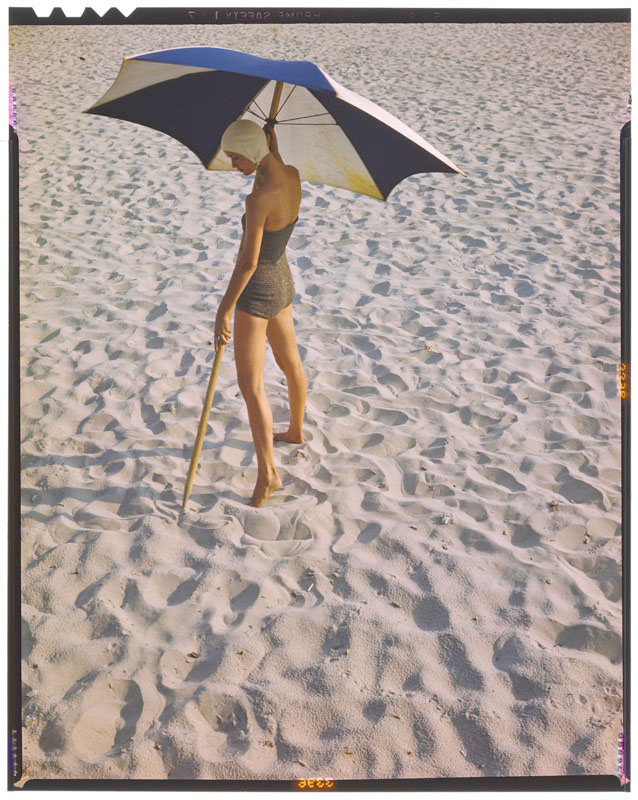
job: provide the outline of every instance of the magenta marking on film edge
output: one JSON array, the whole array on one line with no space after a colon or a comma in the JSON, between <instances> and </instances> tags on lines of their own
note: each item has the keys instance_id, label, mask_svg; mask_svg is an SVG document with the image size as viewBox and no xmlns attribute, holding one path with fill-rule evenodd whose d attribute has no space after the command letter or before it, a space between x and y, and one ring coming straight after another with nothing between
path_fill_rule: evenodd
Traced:
<instances>
[{"instance_id":1,"label":"magenta marking on film edge","mask_svg":"<svg viewBox=\"0 0 638 800\"><path fill-rule=\"evenodd\" d=\"M10 766L14 779L18 774L17 749L17 730L12 730L9 742L10 758Z\"/></svg>"},{"instance_id":2,"label":"magenta marking on film edge","mask_svg":"<svg viewBox=\"0 0 638 800\"><path fill-rule=\"evenodd\" d=\"M621 785L628 783L628 780L625 774L624 767L624 734L622 730L618 735L618 761L617 774L619 778Z\"/></svg>"}]
</instances>

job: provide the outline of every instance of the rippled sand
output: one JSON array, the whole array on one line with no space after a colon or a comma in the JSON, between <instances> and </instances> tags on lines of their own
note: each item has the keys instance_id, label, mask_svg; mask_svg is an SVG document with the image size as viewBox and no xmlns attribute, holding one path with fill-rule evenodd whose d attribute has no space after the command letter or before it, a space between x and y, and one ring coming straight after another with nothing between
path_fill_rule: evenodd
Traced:
<instances>
[{"instance_id":1,"label":"rippled sand","mask_svg":"<svg viewBox=\"0 0 638 800\"><path fill-rule=\"evenodd\" d=\"M11 79L17 93L20 164L24 760L29 777L104 778L387 778L615 773L618 731L622 728L620 417L617 376L620 347L618 140L627 116L629 26L624 24L442 25L332 25L293 26L29 27L11 29ZM305 444L275 448L284 488L261 510L247 507L257 472L252 442L229 345L187 514L180 513L184 482L211 365L213 319L234 263L247 180L241 175L205 172L194 155L166 136L132 124L80 114L109 88L124 55L193 43L229 47L277 58L312 59L342 83L400 117L469 174L411 176L383 202L308 183L288 253L297 291L294 307L299 342L309 381ZM265 382L278 429L287 423L286 384L269 351Z\"/></svg>"}]
</instances>

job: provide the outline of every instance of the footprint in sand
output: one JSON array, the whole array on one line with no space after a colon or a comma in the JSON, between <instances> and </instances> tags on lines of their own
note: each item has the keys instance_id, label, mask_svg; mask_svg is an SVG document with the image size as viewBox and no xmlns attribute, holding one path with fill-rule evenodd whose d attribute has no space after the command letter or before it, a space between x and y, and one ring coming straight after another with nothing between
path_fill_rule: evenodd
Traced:
<instances>
[{"instance_id":1,"label":"footprint in sand","mask_svg":"<svg viewBox=\"0 0 638 800\"><path fill-rule=\"evenodd\" d=\"M511 542L514 546L523 548L536 547L541 543L541 537L538 532L537 527L539 527L544 523L539 519L538 525L534 520L531 524L520 524L516 523L511 525Z\"/></svg>"},{"instance_id":2,"label":"footprint in sand","mask_svg":"<svg viewBox=\"0 0 638 800\"><path fill-rule=\"evenodd\" d=\"M567 394L567 395L579 393L588 392L592 390L591 385L582 381L558 378L548 383L547 387L550 392L558 394ZM589 418L593 424L596 421L592 418Z\"/></svg>"},{"instance_id":3,"label":"footprint in sand","mask_svg":"<svg viewBox=\"0 0 638 800\"><path fill-rule=\"evenodd\" d=\"M135 681L110 678L105 678L93 684L86 692L79 713L79 718L72 730L70 737L76 754L80 760L90 763L97 763L111 755L117 755L135 735L137 722L142 712L143 700L139 686Z\"/></svg>"},{"instance_id":4,"label":"footprint in sand","mask_svg":"<svg viewBox=\"0 0 638 800\"><path fill-rule=\"evenodd\" d=\"M211 644L199 654L199 658L195 659L185 651L173 649L165 651L161 656L159 662L159 672L163 685L170 689L178 689L183 687L184 682L195 683L202 683L209 680L218 670L223 660L226 647L222 642Z\"/></svg>"},{"instance_id":5,"label":"footprint in sand","mask_svg":"<svg viewBox=\"0 0 638 800\"><path fill-rule=\"evenodd\" d=\"M277 539L279 535L281 526L278 516L273 512L266 509L261 509L258 511L247 511L243 516L243 525L245 534L261 541L273 541Z\"/></svg>"},{"instance_id":6,"label":"footprint in sand","mask_svg":"<svg viewBox=\"0 0 638 800\"><path fill-rule=\"evenodd\" d=\"M331 549L335 553L340 553L345 552L355 543L367 544L377 538L382 529L380 524L376 523L368 523L364 520L351 518L345 516L341 516L335 520L336 535Z\"/></svg>"},{"instance_id":7,"label":"footprint in sand","mask_svg":"<svg viewBox=\"0 0 638 800\"><path fill-rule=\"evenodd\" d=\"M371 290L375 294L379 294L383 296L388 296L391 288L391 284L387 281L383 281L375 285Z\"/></svg>"},{"instance_id":8,"label":"footprint in sand","mask_svg":"<svg viewBox=\"0 0 638 800\"><path fill-rule=\"evenodd\" d=\"M385 714L387 705L386 702L381 699L375 699L368 702L363 708L362 713L365 719L375 724L383 718Z\"/></svg>"},{"instance_id":9,"label":"footprint in sand","mask_svg":"<svg viewBox=\"0 0 638 800\"><path fill-rule=\"evenodd\" d=\"M536 291L535 287L530 283L526 281L520 281L515 285L514 290L518 297L525 298L531 297Z\"/></svg>"},{"instance_id":10,"label":"footprint in sand","mask_svg":"<svg viewBox=\"0 0 638 800\"><path fill-rule=\"evenodd\" d=\"M335 659L344 653L345 650L351 648L351 621L349 617L338 623L331 625L328 629L321 648L323 654L331 659Z\"/></svg>"},{"instance_id":11,"label":"footprint in sand","mask_svg":"<svg viewBox=\"0 0 638 800\"><path fill-rule=\"evenodd\" d=\"M167 606L177 605L190 599L199 586L203 576L193 574L192 570L186 570L183 574L155 572L143 583L141 593L144 600L150 605L156 608L163 608Z\"/></svg>"},{"instance_id":12,"label":"footprint in sand","mask_svg":"<svg viewBox=\"0 0 638 800\"><path fill-rule=\"evenodd\" d=\"M589 520L586 525L588 532L593 539L606 538L612 538L621 534L621 525L614 520L602 517L598 518L594 518Z\"/></svg>"},{"instance_id":13,"label":"footprint in sand","mask_svg":"<svg viewBox=\"0 0 638 800\"><path fill-rule=\"evenodd\" d=\"M275 512L265 508L245 511L241 510L238 516L244 531L240 544L258 546L264 554L270 557L288 557L299 554L309 547L313 541L313 522L322 517L317 505L307 500L312 490L308 483L299 479L288 480L277 495L278 502L287 504L291 510L287 513ZM326 497L321 498L321 493L315 493L320 505Z\"/></svg>"},{"instance_id":14,"label":"footprint in sand","mask_svg":"<svg viewBox=\"0 0 638 800\"><path fill-rule=\"evenodd\" d=\"M195 362L195 357L189 352L191 351L186 351L183 355L178 369L175 374L180 377L186 375Z\"/></svg>"},{"instance_id":15,"label":"footprint in sand","mask_svg":"<svg viewBox=\"0 0 638 800\"><path fill-rule=\"evenodd\" d=\"M569 476L561 482L557 492L568 500L578 504L582 503L589 504L595 504L607 512L611 507L611 503L605 493L588 483Z\"/></svg>"},{"instance_id":16,"label":"footprint in sand","mask_svg":"<svg viewBox=\"0 0 638 800\"><path fill-rule=\"evenodd\" d=\"M90 626L90 639L96 639L122 636L129 631L125 631L118 614L123 604L128 582L125 576L115 576L107 575L99 581L92 584L78 594L75 600L75 606L84 610L87 614L87 621Z\"/></svg>"},{"instance_id":17,"label":"footprint in sand","mask_svg":"<svg viewBox=\"0 0 638 800\"><path fill-rule=\"evenodd\" d=\"M38 743L41 750L46 754L51 754L68 751L68 735L67 730L62 721L59 717L55 717L47 722L39 738Z\"/></svg>"},{"instance_id":18,"label":"footprint in sand","mask_svg":"<svg viewBox=\"0 0 638 800\"><path fill-rule=\"evenodd\" d=\"M511 757L497 747L493 733L489 728L478 716L467 712L454 714L451 719L459 739L462 743L466 761L474 766L486 775L506 775L510 774Z\"/></svg>"},{"instance_id":19,"label":"footprint in sand","mask_svg":"<svg viewBox=\"0 0 638 800\"><path fill-rule=\"evenodd\" d=\"M446 449L450 442L447 437L441 437L432 441L420 454L427 456L428 459L435 462L443 460L446 456Z\"/></svg>"},{"instance_id":20,"label":"footprint in sand","mask_svg":"<svg viewBox=\"0 0 638 800\"><path fill-rule=\"evenodd\" d=\"M480 532L465 526L462 530L459 536L461 542L469 549L487 553L492 553L496 551L496 546L485 535Z\"/></svg>"},{"instance_id":21,"label":"footprint in sand","mask_svg":"<svg viewBox=\"0 0 638 800\"><path fill-rule=\"evenodd\" d=\"M428 631L444 630L449 627L450 623L449 613L444 604L440 601L435 592L425 569L422 568L411 574L411 579L419 589L420 600L414 605L412 613L414 621L420 629Z\"/></svg>"},{"instance_id":22,"label":"footprint in sand","mask_svg":"<svg viewBox=\"0 0 638 800\"><path fill-rule=\"evenodd\" d=\"M102 433L108 431L117 431L119 424L117 419L108 413L94 413L80 422L77 429L77 434L92 433Z\"/></svg>"},{"instance_id":23,"label":"footprint in sand","mask_svg":"<svg viewBox=\"0 0 638 800\"><path fill-rule=\"evenodd\" d=\"M470 516L477 522L483 522L489 517L488 512L484 504L468 500L460 499L459 502L459 509Z\"/></svg>"},{"instance_id":24,"label":"footprint in sand","mask_svg":"<svg viewBox=\"0 0 638 800\"><path fill-rule=\"evenodd\" d=\"M556 639L556 644L561 647L597 653L609 660L613 664L619 664L622 660L622 640L618 633L597 626L586 624L576 624L562 628Z\"/></svg>"},{"instance_id":25,"label":"footprint in sand","mask_svg":"<svg viewBox=\"0 0 638 800\"><path fill-rule=\"evenodd\" d=\"M143 398L140 398L140 407L142 419L146 425L154 435L160 434L166 430L166 425L160 418L159 414L150 403L146 403Z\"/></svg>"},{"instance_id":26,"label":"footprint in sand","mask_svg":"<svg viewBox=\"0 0 638 800\"><path fill-rule=\"evenodd\" d=\"M187 720L197 731L197 746L200 757L207 762L225 761L245 752L250 745L251 724L244 703L239 699L225 692L207 689L198 696L196 700L190 702L185 706L184 714Z\"/></svg>"},{"instance_id":27,"label":"footprint in sand","mask_svg":"<svg viewBox=\"0 0 638 800\"><path fill-rule=\"evenodd\" d=\"M179 688L186 679L189 673L191 666L187 654L179 650L171 649L162 653L159 660L158 671L162 684L170 689Z\"/></svg>"},{"instance_id":28,"label":"footprint in sand","mask_svg":"<svg viewBox=\"0 0 638 800\"><path fill-rule=\"evenodd\" d=\"M375 540L381 534L382 528L379 523L374 522L372 523L368 523L361 531L358 537L358 541L362 544L368 544Z\"/></svg>"},{"instance_id":29,"label":"footprint in sand","mask_svg":"<svg viewBox=\"0 0 638 800\"><path fill-rule=\"evenodd\" d=\"M581 548L586 544L585 540L587 536L587 529L585 525L575 524L566 527L559 531L555 537L555 541L558 546L567 550L577 550Z\"/></svg>"},{"instance_id":30,"label":"footprint in sand","mask_svg":"<svg viewBox=\"0 0 638 800\"><path fill-rule=\"evenodd\" d=\"M320 573L320 577L312 570L304 570L298 561L290 562L291 568L286 569L288 574L274 576L270 585L266 583L262 588L262 594L270 606L280 605L278 606L288 605L297 608L310 607L324 602L324 596L317 588L318 579L323 586L325 581L325 575Z\"/></svg>"},{"instance_id":31,"label":"footprint in sand","mask_svg":"<svg viewBox=\"0 0 638 800\"><path fill-rule=\"evenodd\" d=\"M259 584L244 580L236 571L223 571L214 576L210 582L210 589L208 595L213 606L211 623L211 627L215 633L224 633L241 625L247 612L258 600L260 593Z\"/></svg>"},{"instance_id":32,"label":"footprint in sand","mask_svg":"<svg viewBox=\"0 0 638 800\"><path fill-rule=\"evenodd\" d=\"M499 468L489 468L485 467L479 470L479 474L481 474L489 481L504 487L511 492L522 492L526 491L526 487L515 479L516 478L510 473Z\"/></svg>"},{"instance_id":33,"label":"footprint in sand","mask_svg":"<svg viewBox=\"0 0 638 800\"><path fill-rule=\"evenodd\" d=\"M611 602L617 602L622 598L621 566L613 559L602 555L591 557L569 555L565 554L565 560L577 569L581 571L589 578L596 582L604 596Z\"/></svg>"},{"instance_id":34,"label":"footprint in sand","mask_svg":"<svg viewBox=\"0 0 638 800\"><path fill-rule=\"evenodd\" d=\"M479 691L483 689L483 679L480 672L470 662L464 643L456 636L448 633L438 635L438 642L439 654L450 675L450 683L455 686L461 686L467 689Z\"/></svg>"},{"instance_id":35,"label":"footprint in sand","mask_svg":"<svg viewBox=\"0 0 638 800\"><path fill-rule=\"evenodd\" d=\"M512 692L517 700L526 701L545 696L549 693L547 687L541 682L530 676L534 674L534 666L536 662L536 654L531 655L530 650L531 645L517 634L512 635L504 634L493 644L493 660L496 667L504 672L510 680ZM535 634L543 639L544 633L538 629ZM544 629L547 633L551 630L551 626L546 625Z\"/></svg>"},{"instance_id":36,"label":"footprint in sand","mask_svg":"<svg viewBox=\"0 0 638 800\"><path fill-rule=\"evenodd\" d=\"M346 406L338 404L331 404L325 411L326 416L331 417L344 417L350 415L350 410Z\"/></svg>"},{"instance_id":37,"label":"footprint in sand","mask_svg":"<svg viewBox=\"0 0 638 800\"><path fill-rule=\"evenodd\" d=\"M153 321L167 312L167 305L165 301L162 301L158 306L148 312L145 322L149 322Z\"/></svg>"},{"instance_id":38,"label":"footprint in sand","mask_svg":"<svg viewBox=\"0 0 638 800\"><path fill-rule=\"evenodd\" d=\"M488 246L485 240L481 239L477 239L472 237L468 235L460 236L460 240L467 248L485 248Z\"/></svg>"},{"instance_id":39,"label":"footprint in sand","mask_svg":"<svg viewBox=\"0 0 638 800\"><path fill-rule=\"evenodd\" d=\"M343 338L344 342L350 342L353 350L366 353L369 358L376 358L381 354L377 346L369 337L362 334L355 334L349 335L345 334Z\"/></svg>"},{"instance_id":40,"label":"footprint in sand","mask_svg":"<svg viewBox=\"0 0 638 800\"><path fill-rule=\"evenodd\" d=\"M146 348L151 349L155 349L159 350L164 348L164 339L153 332L147 332L146 337Z\"/></svg>"},{"instance_id":41,"label":"footprint in sand","mask_svg":"<svg viewBox=\"0 0 638 800\"><path fill-rule=\"evenodd\" d=\"M130 632L123 629L122 624L118 618L112 614L95 612L91 614L89 621L91 626L90 633L90 639L93 640L102 638L121 637Z\"/></svg>"},{"instance_id":42,"label":"footprint in sand","mask_svg":"<svg viewBox=\"0 0 638 800\"><path fill-rule=\"evenodd\" d=\"M371 419L384 425L399 426L409 422L409 417L401 411L379 408L374 408L370 416Z\"/></svg>"},{"instance_id":43,"label":"footprint in sand","mask_svg":"<svg viewBox=\"0 0 638 800\"><path fill-rule=\"evenodd\" d=\"M405 436L393 431L392 436L387 437L381 433L376 433L368 434L352 437L343 437L342 442L348 449L351 452L365 451L366 454L389 457L401 452L409 450L415 446L416 441L413 437Z\"/></svg>"},{"instance_id":44,"label":"footprint in sand","mask_svg":"<svg viewBox=\"0 0 638 800\"><path fill-rule=\"evenodd\" d=\"M408 391L411 387L398 375L390 371L385 367L375 367L373 370L373 374L377 379L380 384L388 387L397 394Z\"/></svg>"}]
</instances>

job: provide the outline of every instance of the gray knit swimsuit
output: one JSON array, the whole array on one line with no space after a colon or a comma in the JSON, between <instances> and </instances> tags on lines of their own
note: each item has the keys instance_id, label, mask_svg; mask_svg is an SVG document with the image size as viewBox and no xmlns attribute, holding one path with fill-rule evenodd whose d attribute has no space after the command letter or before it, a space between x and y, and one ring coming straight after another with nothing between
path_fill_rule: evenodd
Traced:
<instances>
[{"instance_id":1,"label":"gray knit swimsuit","mask_svg":"<svg viewBox=\"0 0 638 800\"><path fill-rule=\"evenodd\" d=\"M291 272L286 256L285 249L297 221L297 219L285 227L276 231L264 231L256 269L236 303L238 309L255 316L270 319L276 316L279 312L292 303L295 293ZM245 234L245 213L240 220Z\"/></svg>"}]
</instances>

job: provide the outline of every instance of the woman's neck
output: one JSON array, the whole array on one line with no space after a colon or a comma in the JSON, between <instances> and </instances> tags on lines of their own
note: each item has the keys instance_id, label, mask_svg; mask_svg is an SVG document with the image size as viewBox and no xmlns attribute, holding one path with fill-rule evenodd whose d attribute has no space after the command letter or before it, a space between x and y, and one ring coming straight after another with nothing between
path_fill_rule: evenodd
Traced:
<instances>
[{"instance_id":1,"label":"woman's neck","mask_svg":"<svg viewBox=\"0 0 638 800\"><path fill-rule=\"evenodd\" d=\"M256 170L255 177L255 186L258 187L263 185L268 180L275 175L280 165L276 158L269 152L261 161Z\"/></svg>"}]
</instances>

